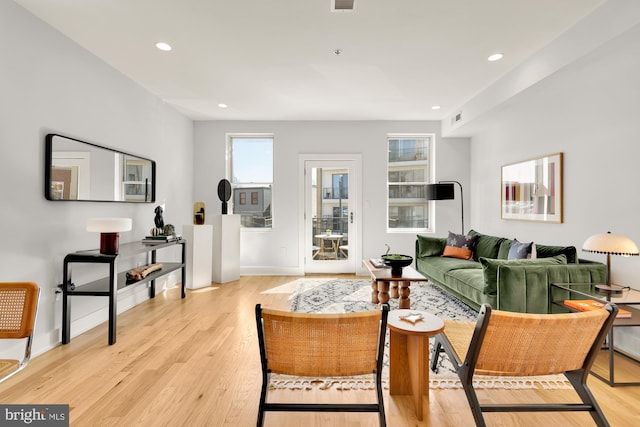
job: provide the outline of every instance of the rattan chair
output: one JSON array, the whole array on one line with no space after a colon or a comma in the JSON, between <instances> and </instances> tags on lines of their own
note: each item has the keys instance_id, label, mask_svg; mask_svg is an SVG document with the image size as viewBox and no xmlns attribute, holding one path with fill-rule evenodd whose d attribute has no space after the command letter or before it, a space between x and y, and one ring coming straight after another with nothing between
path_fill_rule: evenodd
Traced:
<instances>
[{"instance_id":1,"label":"rattan chair","mask_svg":"<svg viewBox=\"0 0 640 427\"><path fill-rule=\"evenodd\" d=\"M258 304L255 309L263 377L257 425L263 426L265 411L308 412L378 412L380 426L386 426L381 381L381 376L387 317L388 312L386 306L381 310L339 314L319 314L297 313L265 309ZM330 403L320 404L288 403L267 403L267 394L271 373L320 378L324 377L349 376L373 374L375 378L377 403L365 404Z\"/></svg>"},{"instance_id":2,"label":"rattan chair","mask_svg":"<svg viewBox=\"0 0 640 427\"><path fill-rule=\"evenodd\" d=\"M444 332L435 337L431 369L436 371L438 357L443 350L455 366L463 386L477 426L486 426L482 412L541 412L564 411L588 411L599 427L609 425L586 383L590 369L607 333L615 319L618 309L616 305L607 305L606 309L584 312L556 314L537 314L517 313L493 310L486 304L481 307L477 322L445 321ZM474 375L519 376L534 376L564 373L583 403L515 404L480 404L473 386Z\"/></svg>"},{"instance_id":3,"label":"rattan chair","mask_svg":"<svg viewBox=\"0 0 640 427\"><path fill-rule=\"evenodd\" d=\"M38 286L31 282L6 282L0 284L0 340L24 340L24 352L21 359L0 359L0 382L9 378L24 368L30 360L33 335L39 292Z\"/></svg>"}]
</instances>

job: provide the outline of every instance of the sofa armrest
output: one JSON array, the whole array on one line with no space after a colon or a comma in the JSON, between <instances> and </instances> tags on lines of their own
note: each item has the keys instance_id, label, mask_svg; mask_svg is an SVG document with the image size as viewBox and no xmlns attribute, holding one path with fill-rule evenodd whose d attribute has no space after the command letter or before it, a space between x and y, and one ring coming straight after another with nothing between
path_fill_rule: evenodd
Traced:
<instances>
[{"instance_id":1,"label":"sofa armrest","mask_svg":"<svg viewBox=\"0 0 640 427\"><path fill-rule=\"evenodd\" d=\"M605 264L594 262L593 263L556 265L502 265L498 267L497 284L497 309L508 311L531 313L548 313L550 297L550 283L603 283L606 278L606 268Z\"/></svg>"},{"instance_id":2,"label":"sofa armrest","mask_svg":"<svg viewBox=\"0 0 640 427\"><path fill-rule=\"evenodd\" d=\"M447 238L442 238L430 237L421 235L417 235L416 246L416 259L421 258L433 256L441 256L444 251L446 244Z\"/></svg>"}]
</instances>

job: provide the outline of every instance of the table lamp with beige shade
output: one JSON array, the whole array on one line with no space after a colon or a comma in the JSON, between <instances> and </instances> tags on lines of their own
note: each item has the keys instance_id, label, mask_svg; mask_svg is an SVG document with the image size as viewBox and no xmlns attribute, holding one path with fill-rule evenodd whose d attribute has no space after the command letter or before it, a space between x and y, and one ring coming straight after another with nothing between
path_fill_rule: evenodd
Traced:
<instances>
[{"instance_id":1,"label":"table lamp with beige shade","mask_svg":"<svg viewBox=\"0 0 640 427\"><path fill-rule=\"evenodd\" d=\"M117 255L119 252L119 232L132 230L132 218L91 218L87 220L86 230L90 232L100 232L100 254Z\"/></svg>"},{"instance_id":2,"label":"table lamp with beige shade","mask_svg":"<svg viewBox=\"0 0 640 427\"><path fill-rule=\"evenodd\" d=\"M610 255L633 256L638 256L640 253L636 244L630 239L624 236L608 232L594 235L588 238L583 244L582 251L607 255L606 262L607 267L606 278L606 284L602 285L597 285L596 288L603 293L612 294L621 294L624 288L620 287L612 287L611 282Z\"/></svg>"}]
</instances>

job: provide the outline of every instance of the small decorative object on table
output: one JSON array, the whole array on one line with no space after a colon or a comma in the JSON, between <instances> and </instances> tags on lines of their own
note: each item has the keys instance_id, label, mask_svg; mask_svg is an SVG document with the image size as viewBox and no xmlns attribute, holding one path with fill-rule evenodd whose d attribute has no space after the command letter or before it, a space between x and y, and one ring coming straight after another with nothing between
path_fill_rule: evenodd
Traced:
<instances>
[{"instance_id":1,"label":"small decorative object on table","mask_svg":"<svg viewBox=\"0 0 640 427\"><path fill-rule=\"evenodd\" d=\"M383 255L381 257L385 264L391 267L391 273L392 277L401 277L403 267L409 266L413 261L413 257L408 255L394 254L389 254L390 249L389 245L385 244L387 248L387 252Z\"/></svg>"},{"instance_id":2,"label":"small decorative object on table","mask_svg":"<svg viewBox=\"0 0 640 427\"><path fill-rule=\"evenodd\" d=\"M126 278L128 283L141 280L154 271L161 270L162 268L162 263L157 263L138 267L132 269L126 272Z\"/></svg>"},{"instance_id":3,"label":"small decorative object on table","mask_svg":"<svg viewBox=\"0 0 640 427\"><path fill-rule=\"evenodd\" d=\"M201 225L205 224L205 203L203 202L195 202L194 207L194 224L197 225Z\"/></svg>"},{"instance_id":4,"label":"small decorative object on table","mask_svg":"<svg viewBox=\"0 0 640 427\"><path fill-rule=\"evenodd\" d=\"M164 226L163 214L163 210L162 206L157 206L154 211L155 215L154 220L156 228L162 229Z\"/></svg>"},{"instance_id":5,"label":"small decorative object on table","mask_svg":"<svg viewBox=\"0 0 640 427\"><path fill-rule=\"evenodd\" d=\"M231 198L232 190L230 182L226 179L221 179L218 185L218 196L222 203L222 209L221 213L226 216L228 207L228 201Z\"/></svg>"},{"instance_id":6,"label":"small decorative object on table","mask_svg":"<svg viewBox=\"0 0 640 427\"><path fill-rule=\"evenodd\" d=\"M145 244L154 244L171 242L179 240L181 240L181 236L175 235L158 235L156 236L147 236L142 239L141 242Z\"/></svg>"},{"instance_id":7,"label":"small decorative object on table","mask_svg":"<svg viewBox=\"0 0 640 427\"><path fill-rule=\"evenodd\" d=\"M423 315L420 313L407 313L409 314L398 316L401 320L415 324L420 321L424 319Z\"/></svg>"},{"instance_id":8,"label":"small decorative object on table","mask_svg":"<svg viewBox=\"0 0 640 427\"><path fill-rule=\"evenodd\" d=\"M171 224L166 224L163 228L163 234L166 236L175 236L175 227Z\"/></svg>"},{"instance_id":9,"label":"small decorative object on table","mask_svg":"<svg viewBox=\"0 0 640 427\"><path fill-rule=\"evenodd\" d=\"M331 235L332 231L332 229L326 229L326 235L329 236Z\"/></svg>"},{"instance_id":10,"label":"small decorative object on table","mask_svg":"<svg viewBox=\"0 0 640 427\"><path fill-rule=\"evenodd\" d=\"M374 267L377 268L389 268L389 266L385 264L383 260L380 258L370 258L369 260Z\"/></svg>"}]
</instances>

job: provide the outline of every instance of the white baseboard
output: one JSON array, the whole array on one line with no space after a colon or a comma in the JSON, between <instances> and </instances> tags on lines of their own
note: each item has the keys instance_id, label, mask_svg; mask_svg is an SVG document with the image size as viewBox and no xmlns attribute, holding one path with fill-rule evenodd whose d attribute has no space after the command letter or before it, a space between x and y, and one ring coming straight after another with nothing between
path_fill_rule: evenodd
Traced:
<instances>
[{"instance_id":1,"label":"white baseboard","mask_svg":"<svg viewBox=\"0 0 640 427\"><path fill-rule=\"evenodd\" d=\"M300 276L304 275L304 269L300 267L277 267L266 266L262 267L240 267L240 276L257 276L261 275L268 276Z\"/></svg>"}]
</instances>

